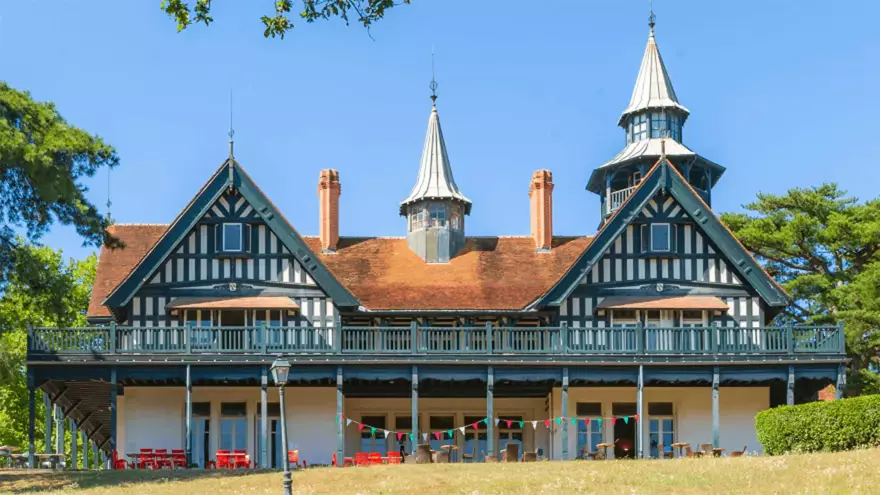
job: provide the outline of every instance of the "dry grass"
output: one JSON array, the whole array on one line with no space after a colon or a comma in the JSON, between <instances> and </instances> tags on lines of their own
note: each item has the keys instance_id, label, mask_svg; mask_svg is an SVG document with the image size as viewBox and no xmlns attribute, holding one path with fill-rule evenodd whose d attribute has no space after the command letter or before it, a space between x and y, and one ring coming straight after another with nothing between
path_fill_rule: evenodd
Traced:
<instances>
[{"instance_id":1,"label":"dry grass","mask_svg":"<svg viewBox=\"0 0 880 495\"><path fill-rule=\"evenodd\" d=\"M578 493L648 493L652 494L723 493L880 493L880 448L837 454L819 454L765 457L649 461L549 462L522 464L461 464L402 466L382 466L340 469L318 468L294 472L294 493L375 494L525 494L548 493L559 495ZM279 494L281 489L281 474L276 472L117 472L79 472L73 473L6 471L0 473L0 493L62 493L84 495L127 494Z\"/></svg>"}]
</instances>

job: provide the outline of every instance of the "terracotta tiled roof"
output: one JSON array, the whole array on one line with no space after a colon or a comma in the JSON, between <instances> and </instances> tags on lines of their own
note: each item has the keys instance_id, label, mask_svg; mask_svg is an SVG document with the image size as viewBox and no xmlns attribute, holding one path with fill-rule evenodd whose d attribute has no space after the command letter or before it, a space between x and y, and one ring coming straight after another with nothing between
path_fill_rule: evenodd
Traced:
<instances>
[{"instance_id":1,"label":"terracotta tiled roof","mask_svg":"<svg viewBox=\"0 0 880 495\"><path fill-rule=\"evenodd\" d=\"M365 307L371 310L520 310L551 288L566 272L591 242L592 237L554 237L551 253L537 255L534 240L530 237L469 237L462 250L449 264L427 264L408 248L406 238L341 238L336 254L323 254L319 257L337 279L357 297ZM307 237L306 241L314 252L321 253L318 237Z\"/></svg>"},{"instance_id":2,"label":"terracotta tiled roof","mask_svg":"<svg viewBox=\"0 0 880 495\"><path fill-rule=\"evenodd\" d=\"M409 249L405 238L341 238L337 254L319 254L321 260L338 280L369 310L519 310L547 291L559 280L591 242L592 237L554 237L551 253L537 254L532 237L470 237L461 252L449 264L427 264ZM114 250L103 248L100 254L95 282L88 312L89 317L110 317L108 309L100 304L107 296L135 267L167 230L168 225L121 225L111 226L111 233L123 241L127 247ZM314 253L322 253L318 237L304 237Z\"/></svg>"},{"instance_id":3,"label":"terracotta tiled roof","mask_svg":"<svg viewBox=\"0 0 880 495\"><path fill-rule=\"evenodd\" d=\"M109 232L124 243L126 247L117 249L102 248L99 257L95 281L87 314L90 317L110 317L110 311L101 304L110 293L130 272L140 261L164 233L167 229L168 225L126 224L120 224L109 227Z\"/></svg>"},{"instance_id":4,"label":"terracotta tiled roof","mask_svg":"<svg viewBox=\"0 0 880 495\"><path fill-rule=\"evenodd\" d=\"M659 296L636 297L630 296L612 296L604 299L596 306L596 309L687 309L729 310L729 306L717 297L711 296L673 296L669 297Z\"/></svg>"}]
</instances>

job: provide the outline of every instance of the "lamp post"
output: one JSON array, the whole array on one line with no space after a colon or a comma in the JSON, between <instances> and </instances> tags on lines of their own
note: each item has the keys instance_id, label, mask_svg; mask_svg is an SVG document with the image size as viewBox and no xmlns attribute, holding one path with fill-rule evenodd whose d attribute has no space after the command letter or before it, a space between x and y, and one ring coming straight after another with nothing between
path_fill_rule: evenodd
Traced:
<instances>
[{"instance_id":1,"label":"lamp post","mask_svg":"<svg viewBox=\"0 0 880 495\"><path fill-rule=\"evenodd\" d=\"M281 430L283 450L282 460L283 464L283 495L292 495L292 481L289 463L288 448L288 442L286 422L286 413L284 389L288 379L290 367L290 363L285 359L279 356L273 363L271 367L271 373L276 384L279 388L279 392L281 423Z\"/></svg>"}]
</instances>

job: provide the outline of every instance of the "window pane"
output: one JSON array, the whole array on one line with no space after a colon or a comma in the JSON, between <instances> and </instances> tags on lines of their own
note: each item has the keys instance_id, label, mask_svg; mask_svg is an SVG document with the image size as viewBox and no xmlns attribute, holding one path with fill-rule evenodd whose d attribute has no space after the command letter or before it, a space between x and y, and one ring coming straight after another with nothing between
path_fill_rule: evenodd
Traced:
<instances>
[{"instance_id":1,"label":"window pane","mask_svg":"<svg viewBox=\"0 0 880 495\"><path fill-rule=\"evenodd\" d=\"M652 251L669 251L670 247L669 243L670 227L668 224L651 224L651 243Z\"/></svg>"},{"instance_id":2,"label":"window pane","mask_svg":"<svg viewBox=\"0 0 880 495\"><path fill-rule=\"evenodd\" d=\"M576 412L577 416L601 416L601 403L597 402L577 402L576 405Z\"/></svg>"},{"instance_id":3,"label":"window pane","mask_svg":"<svg viewBox=\"0 0 880 495\"><path fill-rule=\"evenodd\" d=\"M652 402L648 404L648 414L652 416L673 416L673 404L670 402L664 402L660 403ZM667 421L672 421L670 420L664 420Z\"/></svg>"},{"instance_id":4,"label":"window pane","mask_svg":"<svg viewBox=\"0 0 880 495\"><path fill-rule=\"evenodd\" d=\"M246 403L221 403L221 416L246 416Z\"/></svg>"},{"instance_id":5,"label":"window pane","mask_svg":"<svg viewBox=\"0 0 880 495\"><path fill-rule=\"evenodd\" d=\"M224 251L242 251L242 224L224 224L223 231L223 247Z\"/></svg>"},{"instance_id":6,"label":"window pane","mask_svg":"<svg viewBox=\"0 0 880 495\"><path fill-rule=\"evenodd\" d=\"M193 402L192 405L192 416L210 417L210 402Z\"/></svg>"}]
</instances>

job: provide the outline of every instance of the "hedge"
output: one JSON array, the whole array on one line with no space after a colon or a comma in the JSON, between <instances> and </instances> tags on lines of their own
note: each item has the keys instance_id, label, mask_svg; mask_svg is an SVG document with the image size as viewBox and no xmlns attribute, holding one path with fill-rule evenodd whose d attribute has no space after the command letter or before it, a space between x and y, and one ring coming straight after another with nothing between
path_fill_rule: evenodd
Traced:
<instances>
[{"instance_id":1,"label":"hedge","mask_svg":"<svg viewBox=\"0 0 880 495\"><path fill-rule=\"evenodd\" d=\"M758 413L756 417L756 427L758 439L764 447L766 453L773 455L808 452L832 452L849 450L863 447L880 446L880 395L870 395L853 398L831 401L817 402L792 406L781 406Z\"/></svg>"}]
</instances>

